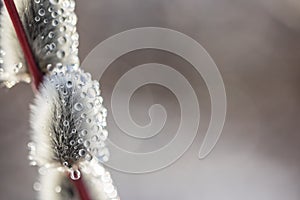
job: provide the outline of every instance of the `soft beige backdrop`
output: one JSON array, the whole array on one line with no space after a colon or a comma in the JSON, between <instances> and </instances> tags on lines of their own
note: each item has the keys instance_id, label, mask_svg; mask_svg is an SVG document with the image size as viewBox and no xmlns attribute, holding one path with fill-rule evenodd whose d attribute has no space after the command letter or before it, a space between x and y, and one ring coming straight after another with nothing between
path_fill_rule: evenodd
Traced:
<instances>
[{"instance_id":1,"label":"soft beige backdrop","mask_svg":"<svg viewBox=\"0 0 300 200\"><path fill-rule=\"evenodd\" d=\"M198 160L197 155L210 115L209 100L205 85L200 76L194 74L191 66L175 56L164 52L147 50L126 55L116 61L101 80L104 98L108 106L112 88L121 71L145 62L159 62L171 65L189 78L199 97L202 119L198 136L192 146L181 159L171 166L158 172L141 175L134 175L111 171L123 200L150 200L154 199L181 200L253 200L300 200L300 135L299 131L300 113L300 81L300 4L298 0L135 0L77 0L78 28L80 35L80 55L82 59L100 42L112 35L128 29L146 26L156 26L170 28L185 33L203 45L215 61L223 77L228 97L228 111L225 126L219 142L209 157L204 160ZM0 89L0 126L1 130L0 149L0 200L34 199L35 194L32 188L37 170L28 166L26 146L29 129L28 117L29 105L33 97L30 86L21 84L10 90ZM173 117L168 122L169 130L154 143L148 144L141 151L152 150L164 144L172 137L172 129L178 122L178 105L173 95L163 88L146 86L138 90L131 105L133 117L137 122L142 124L147 122L146 108L154 102L162 103ZM139 144L127 142L114 125L110 114L109 123L112 140L129 149Z\"/></svg>"}]
</instances>

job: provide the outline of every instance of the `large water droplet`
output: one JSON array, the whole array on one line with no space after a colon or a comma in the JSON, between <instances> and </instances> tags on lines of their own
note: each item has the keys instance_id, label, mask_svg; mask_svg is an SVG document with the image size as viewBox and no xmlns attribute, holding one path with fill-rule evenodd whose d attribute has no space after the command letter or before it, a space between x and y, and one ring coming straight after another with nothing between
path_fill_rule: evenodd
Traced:
<instances>
[{"instance_id":1,"label":"large water droplet","mask_svg":"<svg viewBox=\"0 0 300 200\"><path fill-rule=\"evenodd\" d=\"M84 149L80 149L79 152L79 156L81 156L81 157L85 155L86 154L86 150Z\"/></svg>"},{"instance_id":2,"label":"large water droplet","mask_svg":"<svg viewBox=\"0 0 300 200\"><path fill-rule=\"evenodd\" d=\"M70 177L72 180L76 180L80 179L81 174L79 170L75 169L77 170L73 170L73 168L70 173Z\"/></svg>"}]
</instances>

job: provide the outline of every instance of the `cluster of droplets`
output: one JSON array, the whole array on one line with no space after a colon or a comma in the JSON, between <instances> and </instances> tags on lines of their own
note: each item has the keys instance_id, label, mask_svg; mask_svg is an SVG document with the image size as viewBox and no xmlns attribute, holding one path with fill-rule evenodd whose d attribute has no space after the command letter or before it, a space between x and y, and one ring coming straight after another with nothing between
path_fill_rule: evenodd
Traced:
<instances>
[{"instance_id":1,"label":"cluster of droplets","mask_svg":"<svg viewBox=\"0 0 300 200\"><path fill-rule=\"evenodd\" d=\"M83 179L82 180L87 187L92 199L111 200L118 200L120 199L118 195L117 189L114 185L110 174L101 164L97 159L93 159L88 162L86 161L81 163L80 166ZM64 177L64 173L58 171L54 171L51 169L45 167L41 167L38 171L41 177L38 181L33 184L34 190L40 192L44 190L43 192L52 192L61 197L61 199L71 199L73 194L67 194L65 190L68 188L70 189L70 185L66 184ZM55 176L54 179L46 178L50 176ZM51 182L50 183L44 183L46 182Z\"/></svg>"},{"instance_id":2,"label":"cluster of droplets","mask_svg":"<svg viewBox=\"0 0 300 200\"><path fill-rule=\"evenodd\" d=\"M44 85L51 85L57 93L54 98L53 95L47 93L47 90L42 90L41 94L49 106L54 108L51 118L52 120L49 130L46 130L50 138L53 151L53 156L52 161L59 162L65 167L70 168L70 173L74 180L76 178L75 174L80 172L74 167L80 161L84 160L89 161L94 157L101 162L106 162L109 158L109 152L105 144L105 142L108 136L108 132L106 129L106 121L107 111L103 104L103 99L100 95L99 84L97 81L92 81L90 73L85 73L79 69L75 70L71 68L64 67L61 69L56 68L44 81ZM35 145L39 144L30 143L30 150L29 159L31 160L31 164L38 164L35 159L38 155ZM39 123L43 122L35 122Z\"/></svg>"},{"instance_id":3,"label":"cluster of droplets","mask_svg":"<svg viewBox=\"0 0 300 200\"><path fill-rule=\"evenodd\" d=\"M80 62L78 55L79 36L76 29L77 17L74 11L75 9L75 0L28 0L29 4L25 6L21 6L17 4L19 12L22 13L21 19L27 33L29 42L38 65L40 69L43 73L47 73L56 67L57 63L74 67L74 68L78 67ZM9 88L21 81L30 82L30 78L22 50L15 36L14 30L7 30L10 29L14 29L12 25L6 25L11 23L6 10L2 10L3 14L0 18L0 83ZM8 37L15 38L16 41L4 41L8 34L14 34ZM17 48L12 50L3 51L7 48ZM1 28L1 24L6 27ZM2 43L7 46L1 46Z\"/></svg>"},{"instance_id":4,"label":"cluster of droplets","mask_svg":"<svg viewBox=\"0 0 300 200\"><path fill-rule=\"evenodd\" d=\"M78 66L79 62L78 54L79 36L76 30L77 17L74 12L75 6L75 0L34 0L34 5L35 11L32 22L29 25L28 29L37 29L32 31L38 33L33 41L33 48L37 47L36 51L42 49L41 53L44 57L39 64L43 71L48 73L49 69L55 68L56 63L61 63L69 66L73 65ZM38 30L44 30L39 32Z\"/></svg>"}]
</instances>

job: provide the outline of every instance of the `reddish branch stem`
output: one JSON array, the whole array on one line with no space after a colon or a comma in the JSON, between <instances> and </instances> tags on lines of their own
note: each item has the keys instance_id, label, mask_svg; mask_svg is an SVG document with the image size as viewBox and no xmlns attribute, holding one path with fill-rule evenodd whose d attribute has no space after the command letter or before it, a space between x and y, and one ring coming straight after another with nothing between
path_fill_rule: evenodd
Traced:
<instances>
[{"instance_id":1,"label":"reddish branch stem","mask_svg":"<svg viewBox=\"0 0 300 200\"><path fill-rule=\"evenodd\" d=\"M87 191L82 179L82 174L81 177L77 180L72 180L70 177L70 181L73 182L73 183L77 189L79 195L81 199L82 200L91 200L91 199Z\"/></svg>"},{"instance_id":2,"label":"reddish branch stem","mask_svg":"<svg viewBox=\"0 0 300 200\"><path fill-rule=\"evenodd\" d=\"M19 15L13 0L4 0L4 2L12 22L22 49L26 60L28 65L28 68L32 78L32 82L35 90L37 91L39 85L42 81L43 79L43 75L39 69L36 62L31 48L29 44L27 36L23 26ZM72 181L77 189L79 194L81 198L81 200L90 200L90 198L84 184L82 180L82 178L79 179L75 181L73 179Z\"/></svg>"},{"instance_id":3,"label":"reddish branch stem","mask_svg":"<svg viewBox=\"0 0 300 200\"><path fill-rule=\"evenodd\" d=\"M42 81L42 76L43 76L36 63L30 46L23 26L13 0L4 0L5 5L9 14L14 27L22 49L26 60L28 65L28 68L33 80L32 79L33 86L37 89L39 85Z\"/></svg>"}]
</instances>

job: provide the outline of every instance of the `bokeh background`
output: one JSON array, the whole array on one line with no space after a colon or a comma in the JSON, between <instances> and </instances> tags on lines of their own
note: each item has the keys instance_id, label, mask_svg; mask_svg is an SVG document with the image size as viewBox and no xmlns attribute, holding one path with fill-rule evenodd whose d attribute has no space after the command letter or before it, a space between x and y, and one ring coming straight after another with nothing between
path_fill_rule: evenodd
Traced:
<instances>
[{"instance_id":1,"label":"bokeh background","mask_svg":"<svg viewBox=\"0 0 300 200\"><path fill-rule=\"evenodd\" d=\"M110 36L132 28L151 26L170 28L184 33L196 40L206 49L216 63L224 80L228 101L228 108L225 126L218 144L209 156L203 160L198 159L198 151L210 119L210 104L208 92L203 80L186 61L170 53L154 50L141 50L124 55L114 62L101 79L103 96L109 110L111 94L114 85L122 73L139 64L150 62L159 62L173 67L184 75L189 80L197 94L201 110L201 120L198 136L187 152L174 164L162 170L146 174L128 174L111 170L116 185L123 200L148 200L155 199L190 200L194 199L209 200L253 200L300 200L300 135L299 131L300 113L300 0L294 0L131 0L88 0L86 1L77 1L78 29L80 36L80 56L82 61L96 45ZM34 199L36 194L31 187L37 176L37 170L28 166L26 145L29 140L29 105L32 101L33 94L29 85L20 84L10 90L0 89L0 197L7 200ZM160 135L150 141L132 141L117 128L109 111L108 123L111 140L128 150L144 152L163 146L173 137L180 118L178 103L172 93L165 88L155 85L146 85L138 90L132 98L130 106L133 119L141 125L149 123L147 109L154 103L160 103L166 108L169 117L165 128ZM102 66L92 66L94 70Z\"/></svg>"}]
</instances>

